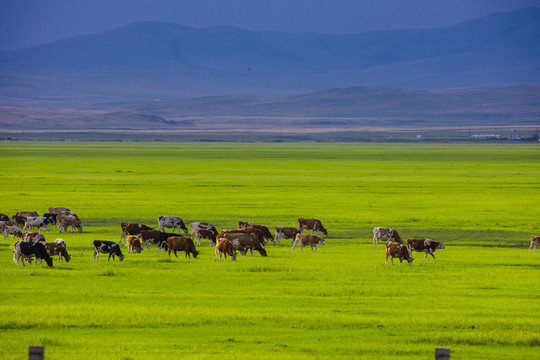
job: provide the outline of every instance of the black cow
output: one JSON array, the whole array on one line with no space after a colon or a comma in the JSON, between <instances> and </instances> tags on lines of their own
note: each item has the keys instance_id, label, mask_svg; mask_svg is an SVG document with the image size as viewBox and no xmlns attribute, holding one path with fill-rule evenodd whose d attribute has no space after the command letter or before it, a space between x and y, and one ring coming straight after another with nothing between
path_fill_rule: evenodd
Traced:
<instances>
[{"instance_id":1,"label":"black cow","mask_svg":"<svg viewBox=\"0 0 540 360\"><path fill-rule=\"evenodd\" d=\"M18 241L14 246L14 257L13 261L16 261L18 267L20 258L30 259L34 256L36 257L35 266L37 266L37 261L39 260L42 267L42 259L44 259L49 267L53 266L52 260L47 251L45 247L42 243L31 243L22 241ZM24 267L24 259L22 260L23 265Z\"/></svg>"},{"instance_id":2,"label":"black cow","mask_svg":"<svg viewBox=\"0 0 540 360\"><path fill-rule=\"evenodd\" d=\"M112 255L113 260L115 260L115 256L118 256L119 260L123 262L124 256L121 252L120 247L118 243L112 241L98 240L93 240L94 250L94 255L93 253L94 261L99 258L99 253L109 254L108 260L109 262Z\"/></svg>"}]
</instances>

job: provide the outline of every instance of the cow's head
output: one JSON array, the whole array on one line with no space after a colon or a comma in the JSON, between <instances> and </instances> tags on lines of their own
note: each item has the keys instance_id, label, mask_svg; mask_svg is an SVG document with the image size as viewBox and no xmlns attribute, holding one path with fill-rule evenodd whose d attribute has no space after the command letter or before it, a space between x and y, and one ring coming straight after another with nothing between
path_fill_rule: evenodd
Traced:
<instances>
[{"instance_id":1,"label":"cow's head","mask_svg":"<svg viewBox=\"0 0 540 360\"><path fill-rule=\"evenodd\" d=\"M409 255L408 260L407 258L407 263L410 265L412 265L412 263L414 259Z\"/></svg>"},{"instance_id":2,"label":"cow's head","mask_svg":"<svg viewBox=\"0 0 540 360\"><path fill-rule=\"evenodd\" d=\"M324 240L325 242L324 238L320 237L319 236L319 240L318 245L324 245Z\"/></svg>"},{"instance_id":3,"label":"cow's head","mask_svg":"<svg viewBox=\"0 0 540 360\"><path fill-rule=\"evenodd\" d=\"M230 254L231 260L236 262L237 255L236 251L234 251Z\"/></svg>"},{"instance_id":4,"label":"cow's head","mask_svg":"<svg viewBox=\"0 0 540 360\"><path fill-rule=\"evenodd\" d=\"M123 261L124 259L124 255L120 253L119 255L118 253L118 257L120 261Z\"/></svg>"},{"instance_id":5,"label":"cow's head","mask_svg":"<svg viewBox=\"0 0 540 360\"><path fill-rule=\"evenodd\" d=\"M437 249L444 249L445 248L443 244L441 243L443 242L438 242Z\"/></svg>"},{"instance_id":6,"label":"cow's head","mask_svg":"<svg viewBox=\"0 0 540 360\"><path fill-rule=\"evenodd\" d=\"M258 250L262 257L263 256L267 256L267 253L265 249L264 248L260 248L262 249Z\"/></svg>"},{"instance_id":7,"label":"cow's head","mask_svg":"<svg viewBox=\"0 0 540 360\"><path fill-rule=\"evenodd\" d=\"M324 235L328 237L329 236L327 230L324 228L322 228L321 231Z\"/></svg>"}]
</instances>

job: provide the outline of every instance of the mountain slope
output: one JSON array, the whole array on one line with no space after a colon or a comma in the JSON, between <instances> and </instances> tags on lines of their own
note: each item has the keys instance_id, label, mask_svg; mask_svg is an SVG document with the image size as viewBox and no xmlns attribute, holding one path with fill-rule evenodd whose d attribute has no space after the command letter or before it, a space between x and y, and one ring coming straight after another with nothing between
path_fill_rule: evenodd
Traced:
<instances>
[{"instance_id":1,"label":"mountain slope","mask_svg":"<svg viewBox=\"0 0 540 360\"><path fill-rule=\"evenodd\" d=\"M361 86L396 87L414 89L439 89L515 83L540 82L540 8L530 8L513 12L496 14L446 27L433 29L388 31L338 35L310 33L296 34L269 32L254 32L230 26L221 26L199 29L172 24L144 22L97 34L71 38L49 44L18 50L0 52L0 104L16 104L30 99L41 106L50 101L43 94L52 94L57 103L74 106L100 102L131 101L153 98L171 99L183 96L254 94L268 96L280 96L315 90Z\"/></svg>"}]
</instances>

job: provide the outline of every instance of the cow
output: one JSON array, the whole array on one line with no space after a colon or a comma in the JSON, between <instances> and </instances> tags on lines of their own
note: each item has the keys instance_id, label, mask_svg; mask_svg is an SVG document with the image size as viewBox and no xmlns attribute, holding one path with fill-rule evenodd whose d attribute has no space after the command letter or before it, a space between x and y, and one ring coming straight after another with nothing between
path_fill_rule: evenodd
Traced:
<instances>
[{"instance_id":1,"label":"cow","mask_svg":"<svg viewBox=\"0 0 540 360\"><path fill-rule=\"evenodd\" d=\"M177 251L185 251L186 257L191 257L190 254L192 254L195 259L199 253L196 249L192 239L187 237L179 236L170 236L167 241L169 258L172 251L173 251L175 256L178 258Z\"/></svg>"},{"instance_id":2,"label":"cow","mask_svg":"<svg viewBox=\"0 0 540 360\"><path fill-rule=\"evenodd\" d=\"M217 230L213 229L208 229L198 228L196 234L197 242L197 246L201 246L201 239L208 239L209 241L209 245L214 245L216 244L217 236L218 235Z\"/></svg>"},{"instance_id":3,"label":"cow","mask_svg":"<svg viewBox=\"0 0 540 360\"><path fill-rule=\"evenodd\" d=\"M64 207L49 207L48 209L49 213L54 214L61 214L59 213L66 211L64 212L68 212L72 211L68 208Z\"/></svg>"},{"instance_id":4,"label":"cow","mask_svg":"<svg viewBox=\"0 0 540 360\"><path fill-rule=\"evenodd\" d=\"M327 230L325 229L320 220L314 219L310 219L300 218L296 221L299 225L299 229L302 234L304 229L308 230L312 230L312 234L316 231L318 236L320 236L319 231L323 233L326 236L328 236Z\"/></svg>"},{"instance_id":5,"label":"cow","mask_svg":"<svg viewBox=\"0 0 540 360\"><path fill-rule=\"evenodd\" d=\"M540 243L540 236L532 236L531 239L530 247L529 248L529 252L531 252L533 248L536 253L537 244L538 246Z\"/></svg>"},{"instance_id":6,"label":"cow","mask_svg":"<svg viewBox=\"0 0 540 360\"><path fill-rule=\"evenodd\" d=\"M126 241L126 247L128 247L128 252L130 253L134 252L139 254L142 250L141 241L139 237L133 235L129 235Z\"/></svg>"},{"instance_id":7,"label":"cow","mask_svg":"<svg viewBox=\"0 0 540 360\"><path fill-rule=\"evenodd\" d=\"M244 227L243 225L242 229L249 232L251 231L248 229L255 229L259 231L262 238L260 240L264 247L265 245L266 247L266 242L265 240L271 241L275 244L274 238L267 227L263 225L254 224L250 223L244 223Z\"/></svg>"},{"instance_id":8,"label":"cow","mask_svg":"<svg viewBox=\"0 0 540 360\"><path fill-rule=\"evenodd\" d=\"M292 247L292 252L299 243L301 247L302 252L303 251L303 247L308 245L311 246L311 251L313 252L317 249L317 245L324 245L324 239L318 236L311 234L302 234L300 233L296 235L296 237L294 243Z\"/></svg>"},{"instance_id":9,"label":"cow","mask_svg":"<svg viewBox=\"0 0 540 360\"><path fill-rule=\"evenodd\" d=\"M98 240L93 241L94 252L93 256L94 260L99 259L99 253L109 254L108 262L112 256L114 262L116 256L123 262L124 256L121 252L120 247L118 243L112 241Z\"/></svg>"},{"instance_id":10,"label":"cow","mask_svg":"<svg viewBox=\"0 0 540 360\"><path fill-rule=\"evenodd\" d=\"M150 251L149 243L156 244L160 244L159 239L161 232L157 230L144 230L139 233L139 238L141 242L141 245L144 249L144 245L146 245L149 251ZM158 248L158 254L160 250L160 249L159 245Z\"/></svg>"},{"instance_id":11,"label":"cow","mask_svg":"<svg viewBox=\"0 0 540 360\"><path fill-rule=\"evenodd\" d=\"M54 225L54 228L56 231L57 227L57 218L58 214L48 213L44 213L43 216L44 217L47 219L48 223L49 224Z\"/></svg>"},{"instance_id":12,"label":"cow","mask_svg":"<svg viewBox=\"0 0 540 360\"><path fill-rule=\"evenodd\" d=\"M250 234L243 232L222 232L217 240L219 242L221 238L229 240L233 245L236 249L240 250L241 254L244 255L247 253L247 250L251 250L251 254L253 257L253 250L257 250L263 256L267 256L266 250L265 250L260 242L254 234Z\"/></svg>"},{"instance_id":13,"label":"cow","mask_svg":"<svg viewBox=\"0 0 540 360\"><path fill-rule=\"evenodd\" d=\"M245 227L240 230L242 231L249 234L254 234L264 248L266 248L267 242L263 232L259 229L254 227Z\"/></svg>"},{"instance_id":14,"label":"cow","mask_svg":"<svg viewBox=\"0 0 540 360\"><path fill-rule=\"evenodd\" d=\"M434 241L430 239L418 239L410 238L406 240L406 245L411 254L413 250L419 252L425 252L424 260L426 260L428 253L435 259L434 253L436 249L445 249L444 245L440 242Z\"/></svg>"},{"instance_id":15,"label":"cow","mask_svg":"<svg viewBox=\"0 0 540 360\"><path fill-rule=\"evenodd\" d=\"M15 214L15 215L27 217L39 217L40 215L35 211L20 211Z\"/></svg>"},{"instance_id":16,"label":"cow","mask_svg":"<svg viewBox=\"0 0 540 360\"><path fill-rule=\"evenodd\" d=\"M408 264L411 265L413 260L414 260L411 256L411 254L408 249L406 245L396 242L389 242L385 244L386 259L385 264L387 264L388 257L390 256L392 265L394 265L393 260L395 257L399 258L401 264L403 260L407 260Z\"/></svg>"},{"instance_id":17,"label":"cow","mask_svg":"<svg viewBox=\"0 0 540 360\"><path fill-rule=\"evenodd\" d=\"M381 227L376 227L374 228L373 229L373 242L374 246L379 246L378 240L385 240L388 244L388 242L392 242L403 243L398 233L395 229L391 228Z\"/></svg>"},{"instance_id":18,"label":"cow","mask_svg":"<svg viewBox=\"0 0 540 360\"><path fill-rule=\"evenodd\" d=\"M196 236L196 233L198 229L202 229L215 230L217 234L217 231L214 225L209 223L197 222L193 222L190 224L191 230L192 228L191 234L192 236Z\"/></svg>"},{"instance_id":19,"label":"cow","mask_svg":"<svg viewBox=\"0 0 540 360\"><path fill-rule=\"evenodd\" d=\"M148 230L153 230L156 228L152 228L143 224L137 223L121 223L122 232L119 243L123 240L125 243L125 236L128 235L132 235L139 236L141 232L141 231Z\"/></svg>"},{"instance_id":20,"label":"cow","mask_svg":"<svg viewBox=\"0 0 540 360\"><path fill-rule=\"evenodd\" d=\"M22 229L24 226L26 221L26 217L21 215L13 215L11 219L12 224Z\"/></svg>"},{"instance_id":21,"label":"cow","mask_svg":"<svg viewBox=\"0 0 540 360\"><path fill-rule=\"evenodd\" d=\"M40 234L41 232L42 227L43 228L49 233L48 229L49 221L46 217L27 217L26 220L25 224L22 231L31 230L35 227L37 227Z\"/></svg>"},{"instance_id":22,"label":"cow","mask_svg":"<svg viewBox=\"0 0 540 360\"><path fill-rule=\"evenodd\" d=\"M186 234L184 235L188 235L188 231L185 225L183 220L179 217L173 216L159 216L158 218L159 226L158 230L160 231L164 230L165 227L169 228L173 228L172 232L174 233L174 229L177 229L179 234L181 230Z\"/></svg>"},{"instance_id":23,"label":"cow","mask_svg":"<svg viewBox=\"0 0 540 360\"><path fill-rule=\"evenodd\" d=\"M36 232L25 232L27 233L23 233L22 240L24 240L26 242L30 242L34 243L39 242L45 242L45 238L43 234Z\"/></svg>"},{"instance_id":24,"label":"cow","mask_svg":"<svg viewBox=\"0 0 540 360\"><path fill-rule=\"evenodd\" d=\"M220 262L221 260L222 253L224 256L225 261L227 257L227 255L229 255L232 261L236 261L237 254L236 249L230 240L226 239L220 239L220 241L216 244L215 253L216 256L220 256L219 257Z\"/></svg>"},{"instance_id":25,"label":"cow","mask_svg":"<svg viewBox=\"0 0 540 360\"><path fill-rule=\"evenodd\" d=\"M76 227L80 233L84 232L83 231L80 219L78 217L71 215L58 215L57 218L57 226L60 233L61 233L62 229L66 232L68 226L71 226L71 232L73 232Z\"/></svg>"},{"instance_id":26,"label":"cow","mask_svg":"<svg viewBox=\"0 0 540 360\"><path fill-rule=\"evenodd\" d=\"M49 243L51 242L44 243L47 253L51 256L59 255L58 256L58 261L62 263L62 259L65 259L66 263L70 261L70 256L67 251L65 241L61 239L57 239L54 243Z\"/></svg>"},{"instance_id":27,"label":"cow","mask_svg":"<svg viewBox=\"0 0 540 360\"><path fill-rule=\"evenodd\" d=\"M4 240L5 240L10 236L8 235L13 235L13 238L18 237L22 239L22 230L15 226L5 226L3 231L4 235Z\"/></svg>"},{"instance_id":28,"label":"cow","mask_svg":"<svg viewBox=\"0 0 540 360\"><path fill-rule=\"evenodd\" d=\"M14 262L16 262L19 267L19 261L21 257L29 260L34 256L36 257L35 266L37 266L38 259L43 268L42 259L45 260L48 266L51 267L53 266L52 260L47 251L43 243L31 243L22 241L18 241L14 246ZM22 260L23 265L24 267L24 259Z\"/></svg>"},{"instance_id":29,"label":"cow","mask_svg":"<svg viewBox=\"0 0 540 360\"><path fill-rule=\"evenodd\" d=\"M292 227L276 226L275 231L275 238L274 245L276 241L277 243L278 241L281 246L281 238L287 239L291 239L291 247L296 238L296 235L301 233L299 229Z\"/></svg>"}]
</instances>

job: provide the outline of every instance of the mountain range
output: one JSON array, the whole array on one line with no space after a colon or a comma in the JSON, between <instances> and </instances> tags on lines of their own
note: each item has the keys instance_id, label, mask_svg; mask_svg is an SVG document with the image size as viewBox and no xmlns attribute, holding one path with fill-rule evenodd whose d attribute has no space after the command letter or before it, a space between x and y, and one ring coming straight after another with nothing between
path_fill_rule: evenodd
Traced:
<instances>
[{"instance_id":1,"label":"mountain range","mask_svg":"<svg viewBox=\"0 0 540 360\"><path fill-rule=\"evenodd\" d=\"M111 126L111 114L129 114L134 123L170 126L189 123L186 117L214 116L340 118L392 118L402 122L417 120L426 121L437 114L443 119L471 114L483 121L490 116L500 122L505 118L532 120L538 113L538 85L517 85L540 83L540 8L529 8L513 12L499 13L441 28L383 31L349 34L255 32L230 26L218 26L201 29L166 23L143 22L97 34L75 37L34 47L0 52L0 102L3 125L17 126L17 121L41 118L47 120L65 118L67 114L78 114L95 122L85 124L90 129L101 124Z\"/></svg>"}]
</instances>

